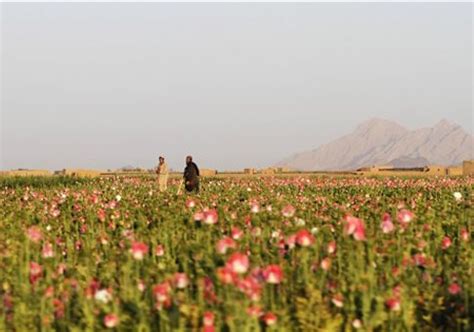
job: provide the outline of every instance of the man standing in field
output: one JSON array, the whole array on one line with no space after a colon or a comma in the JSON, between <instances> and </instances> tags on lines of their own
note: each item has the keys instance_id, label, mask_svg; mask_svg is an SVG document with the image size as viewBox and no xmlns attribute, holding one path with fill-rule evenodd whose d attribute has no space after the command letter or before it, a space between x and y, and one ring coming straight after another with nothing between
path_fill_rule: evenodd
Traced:
<instances>
[{"instance_id":1,"label":"man standing in field","mask_svg":"<svg viewBox=\"0 0 474 332\"><path fill-rule=\"evenodd\" d=\"M159 159L159 164L156 170L156 172L158 175L159 188L160 192L163 192L167 190L167 185L169 173L167 164L165 161L164 157L160 156Z\"/></svg>"},{"instance_id":2,"label":"man standing in field","mask_svg":"<svg viewBox=\"0 0 474 332\"><path fill-rule=\"evenodd\" d=\"M193 192L193 191L197 193L199 192L199 176L200 176L198 167L197 166L193 161L191 156L187 156L186 159L186 166L184 172L184 178L185 188L187 192Z\"/></svg>"}]
</instances>

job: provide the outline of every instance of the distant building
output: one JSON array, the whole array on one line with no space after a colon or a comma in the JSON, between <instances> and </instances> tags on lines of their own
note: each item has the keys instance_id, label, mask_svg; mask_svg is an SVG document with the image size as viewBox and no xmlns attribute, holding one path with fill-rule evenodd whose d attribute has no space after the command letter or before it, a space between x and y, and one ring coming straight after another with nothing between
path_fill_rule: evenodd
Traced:
<instances>
[{"instance_id":1,"label":"distant building","mask_svg":"<svg viewBox=\"0 0 474 332\"><path fill-rule=\"evenodd\" d=\"M423 167L395 167L386 165L380 166L372 165L374 166L358 168L357 173L364 173L378 175L386 175L390 176L403 175L433 175L437 176L452 175L456 174L460 171L455 167L449 169L446 167L438 165L430 165Z\"/></svg>"},{"instance_id":2,"label":"distant building","mask_svg":"<svg viewBox=\"0 0 474 332\"><path fill-rule=\"evenodd\" d=\"M458 176L463 175L463 167L461 166L451 166L446 169L447 174L445 175L452 176Z\"/></svg>"},{"instance_id":3,"label":"distant building","mask_svg":"<svg viewBox=\"0 0 474 332\"><path fill-rule=\"evenodd\" d=\"M371 165L373 166L364 167L357 169L357 171L362 172L376 172L389 170L393 170L395 168L391 165Z\"/></svg>"},{"instance_id":4,"label":"distant building","mask_svg":"<svg viewBox=\"0 0 474 332\"><path fill-rule=\"evenodd\" d=\"M255 174L257 172L255 168L246 168L243 170L244 174Z\"/></svg>"},{"instance_id":5,"label":"distant building","mask_svg":"<svg viewBox=\"0 0 474 332\"><path fill-rule=\"evenodd\" d=\"M277 167L276 170L278 173L286 173L291 171L290 168L286 167Z\"/></svg>"},{"instance_id":6,"label":"distant building","mask_svg":"<svg viewBox=\"0 0 474 332\"><path fill-rule=\"evenodd\" d=\"M463 162L463 175L474 175L474 160L467 160Z\"/></svg>"},{"instance_id":7,"label":"distant building","mask_svg":"<svg viewBox=\"0 0 474 332\"><path fill-rule=\"evenodd\" d=\"M430 165L425 168L425 172L430 175L447 175L447 168L443 166L437 165Z\"/></svg>"},{"instance_id":8,"label":"distant building","mask_svg":"<svg viewBox=\"0 0 474 332\"><path fill-rule=\"evenodd\" d=\"M217 170L213 169L200 169L199 172L200 172L200 176L213 176L217 175Z\"/></svg>"},{"instance_id":9,"label":"distant building","mask_svg":"<svg viewBox=\"0 0 474 332\"><path fill-rule=\"evenodd\" d=\"M261 173L262 174L267 175L271 175L276 173L276 169L271 167L267 168L265 168L260 171Z\"/></svg>"}]
</instances>

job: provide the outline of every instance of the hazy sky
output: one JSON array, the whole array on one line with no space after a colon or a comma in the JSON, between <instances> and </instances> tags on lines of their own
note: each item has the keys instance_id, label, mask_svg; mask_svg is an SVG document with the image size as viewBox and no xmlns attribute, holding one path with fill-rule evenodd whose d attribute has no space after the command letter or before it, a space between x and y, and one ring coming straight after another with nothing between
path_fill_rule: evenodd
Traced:
<instances>
[{"instance_id":1,"label":"hazy sky","mask_svg":"<svg viewBox=\"0 0 474 332\"><path fill-rule=\"evenodd\" d=\"M1 168L113 168L129 165L152 167L160 153L167 156L171 167L182 169L185 155L192 154L202 168L237 169L247 166L267 166L295 152L313 148L349 132L361 122L373 117L392 119L410 128L429 126L444 118L462 125L469 132L473 133L472 34L473 4L385 3L222 4L150 3L59 3L53 4L1 3Z\"/></svg>"}]
</instances>

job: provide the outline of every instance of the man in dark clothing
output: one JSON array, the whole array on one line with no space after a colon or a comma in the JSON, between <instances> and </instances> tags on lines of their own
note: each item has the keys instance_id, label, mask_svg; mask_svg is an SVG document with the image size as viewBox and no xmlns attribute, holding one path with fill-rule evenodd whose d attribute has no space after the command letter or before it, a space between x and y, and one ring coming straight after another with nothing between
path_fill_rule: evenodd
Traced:
<instances>
[{"instance_id":1,"label":"man in dark clothing","mask_svg":"<svg viewBox=\"0 0 474 332\"><path fill-rule=\"evenodd\" d=\"M184 171L184 175L185 189L189 192L193 192L194 190L197 194L199 191L199 170L196 164L192 161L192 157L187 155L186 160L186 166Z\"/></svg>"}]
</instances>

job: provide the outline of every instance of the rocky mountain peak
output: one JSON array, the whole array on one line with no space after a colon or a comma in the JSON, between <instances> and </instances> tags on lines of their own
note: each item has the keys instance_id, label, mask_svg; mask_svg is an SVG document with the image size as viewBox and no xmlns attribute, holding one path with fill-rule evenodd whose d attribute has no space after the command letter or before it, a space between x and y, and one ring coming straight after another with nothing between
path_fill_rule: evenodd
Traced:
<instances>
[{"instance_id":1,"label":"rocky mountain peak","mask_svg":"<svg viewBox=\"0 0 474 332\"><path fill-rule=\"evenodd\" d=\"M353 132L329 143L320 146L313 150L297 154L282 161L276 165L301 170L350 170L365 166L385 164L396 161L398 167L403 167L405 160L408 167L414 164L419 164L423 162L444 165L454 165L468 159L474 159L474 138L463 130L460 126L445 119L440 121L432 127L413 130L409 130L393 121L378 118L374 118L360 124Z\"/></svg>"}]
</instances>

